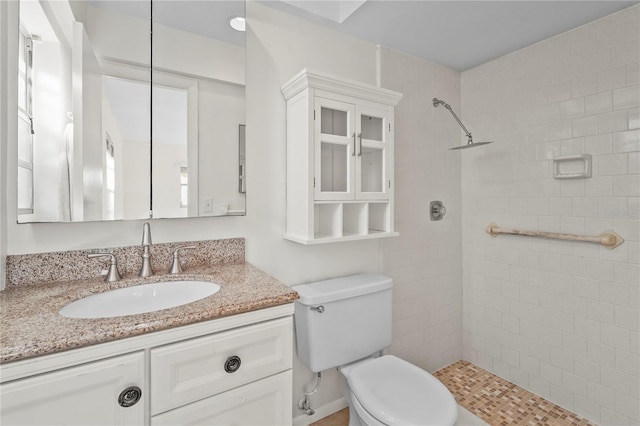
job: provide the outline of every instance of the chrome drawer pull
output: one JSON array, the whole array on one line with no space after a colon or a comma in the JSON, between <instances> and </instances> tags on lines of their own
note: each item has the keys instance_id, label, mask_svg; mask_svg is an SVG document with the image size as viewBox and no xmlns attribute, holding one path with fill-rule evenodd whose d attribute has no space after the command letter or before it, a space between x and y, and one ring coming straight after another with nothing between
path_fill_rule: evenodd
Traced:
<instances>
[{"instance_id":1,"label":"chrome drawer pull","mask_svg":"<svg viewBox=\"0 0 640 426\"><path fill-rule=\"evenodd\" d=\"M141 399L142 393L141 389L137 386L130 386L122 391L118 397L118 401L119 405L126 408L134 405Z\"/></svg>"},{"instance_id":2,"label":"chrome drawer pull","mask_svg":"<svg viewBox=\"0 0 640 426\"><path fill-rule=\"evenodd\" d=\"M237 372L241 365L241 360L239 356L230 356L226 361L224 365L224 368L227 373L232 373Z\"/></svg>"}]
</instances>

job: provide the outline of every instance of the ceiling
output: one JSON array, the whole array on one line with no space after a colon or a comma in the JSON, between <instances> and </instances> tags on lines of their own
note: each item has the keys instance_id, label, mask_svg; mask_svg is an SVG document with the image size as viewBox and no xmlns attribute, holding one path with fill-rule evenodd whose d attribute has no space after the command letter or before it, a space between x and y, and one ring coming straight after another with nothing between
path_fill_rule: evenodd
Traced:
<instances>
[{"instance_id":1,"label":"ceiling","mask_svg":"<svg viewBox=\"0 0 640 426\"><path fill-rule=\"evenodd\" d=\"M534 1L517 0L485 1L377 0L312 0L298 1L315 14L292 5L297 1L259 0L263 4L368 41L412 55L459 71L463 71L639 3L635 1L604 0ZM230 17L244 14L244 0L155 0L153 10L154 21L237 44L244 44L244 35L228 28L227 22ZM148 18L148 3L136 0L90 0L94 5L118 9L126 13L135 13ZM336 5L342 3L355 10L341 23L321 16L330 16Z\"/></svg>"},{"instance_id":2,"label":"ceiling","mask_svg":"<svg viewBox=\"0 0 640 426\"><path fill-rule=\"evenodd\" d=\"M271 0L263 2L270 6L371 42L403 52L459 71L463 71L551 37L597 19L639 3L638 1L522 1L484 1L368 0L340 24L329 19L305 11L284 2ZM309 0L300 3L315 3L317 8L321 8L323 3L330 4L339 0Z\"/></svg>"}]
</instances>

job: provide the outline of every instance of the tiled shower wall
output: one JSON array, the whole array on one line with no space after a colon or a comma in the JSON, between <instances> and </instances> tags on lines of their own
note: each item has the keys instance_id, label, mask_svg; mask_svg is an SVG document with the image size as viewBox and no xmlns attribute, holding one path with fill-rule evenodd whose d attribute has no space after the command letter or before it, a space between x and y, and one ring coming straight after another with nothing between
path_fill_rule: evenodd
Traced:
<instances>
[{"instance_id":1,"label":"tiled shower wall","mask_svg":"<svg viewBox=\"0 0 640 426\"><path fill-rule=\"evenodd\" d=\"M492 140L496 143L462 152L462 200L464 319L464 358L595 422L604 425L640 424L640 393L640 294L640 201L640 114L639 59L640 5L625 10L468 71L462 73L462 119L477 140ZM483 231L491 221L503 226L544 231L595 235L612 228L626 240L621 246L611 251L593 244L509 236L490 237ZM554 180L551 158L573 154L593 155L593 177L586 179Z\"/></svg>"},{"instance_id":2,"label":"tiled shower wall","mask_svg":"<svg viewBox=\"0 0 640 426\"><path fill-rule=\"evenodd\" d=\"M459 360L462 355L462 300L460 202L460 156L447 149L458 141L459 128L446 109L432 107L433 97L443 98L455 108L460 108L460 74L455 71L387 49L381 49L382 87L404 93L395 114L395 228L401 236L382 240L382 273L394 278L393 341L389 351L429 371L433 371ZM449 211L442 221L429 220L429 205L432 200L441 200Z\"/></svg>"}]
</instances>

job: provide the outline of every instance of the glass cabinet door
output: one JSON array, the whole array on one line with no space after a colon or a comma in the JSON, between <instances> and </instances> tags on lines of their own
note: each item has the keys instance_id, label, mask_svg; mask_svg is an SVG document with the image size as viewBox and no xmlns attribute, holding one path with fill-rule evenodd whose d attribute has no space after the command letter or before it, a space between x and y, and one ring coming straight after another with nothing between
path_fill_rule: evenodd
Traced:
<instances>
[{"instance_id":1,"label":"glass cabinet door","mask_svg":"<svg viewBox=\"0 0 640 426\"><path fill-rule=\"evenodd\" d=\"M370 199L387 199L390 185L388 173L389 149L388 139L390 134L389 112L385 110L358 106L357 115L357 138L355 171L356 175L356 197Z\"/></svg>"},{"instance_id":2,"label":"glass cabinet door","mask_svg":"<svg viewBox=\"0 0 640 426\"><path fill-rule=\"evenodd\" d=\"M355 105L328 99L316 98L315 103L315 162L314 191L316 200L342 200L354 198L354 179L355 135L354 125Z\"/></svg>"}]
</instances>

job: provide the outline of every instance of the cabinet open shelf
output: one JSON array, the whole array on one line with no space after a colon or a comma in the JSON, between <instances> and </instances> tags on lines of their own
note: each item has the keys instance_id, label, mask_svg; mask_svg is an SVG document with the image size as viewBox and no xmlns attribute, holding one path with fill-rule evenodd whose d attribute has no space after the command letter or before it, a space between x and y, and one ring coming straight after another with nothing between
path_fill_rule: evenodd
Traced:
<instances>
[{"instance_id":1,"label":"cabinet open shelf","mask_svg":"<svg viewBox=\"0 0 640 426\"><path fill-rule=\"evenodd\" d=\"M302 235L286 234L285 239L305 244L313 244L340 241L356 240L395 236L399 234L392 231L390 219L390 203L377 201L367 202L348 201L342 202L322 202L314 203L314 231L313 238L306 238Z\"/></svg>"}]
</instances>

